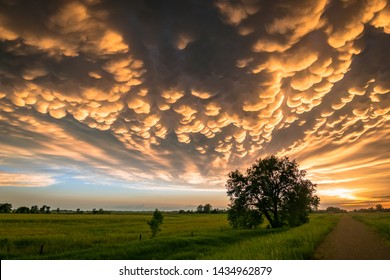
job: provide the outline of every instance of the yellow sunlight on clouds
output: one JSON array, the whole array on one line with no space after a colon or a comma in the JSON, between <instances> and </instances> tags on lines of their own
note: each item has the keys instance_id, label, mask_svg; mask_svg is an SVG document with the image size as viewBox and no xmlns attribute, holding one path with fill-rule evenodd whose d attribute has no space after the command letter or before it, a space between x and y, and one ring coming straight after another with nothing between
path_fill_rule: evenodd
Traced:
<instances>
[{"instance_id":1,"label":"yellow sunlight on clouds","mask_svg":"<svg viewBox=\"0 0 390 280\"><path fill-rule=\"evenodd\" d=\"M50 176L20 171L20 162L29 162L25 170L34 169L33 161L44 161L43 173L58 165L77 170L94 170L103 177L143 185L144 179L168 189L170 184L186 185L195 190L208 188L224 190L224 181L228 172L237 168L243 170L259 158L272 154L294 158L318 187L324 203L331 201L341 203L359 201L387 203L390 197L390 81L389 39L390 5L386 0L360 1L300 1L298 5L290 1L183 1L177 6L163 0L150 16L145 16L150 6L131 1L52 1L49 9L38 7L26 12L30 4L8 1L0 4L0 106L1 152L0 171L6 171L0 178L17 186L27 184L21 177L12 174L31 174L33 183L36 177L50 183ZM121 152L112 153L112 147Z\"/></svg>"}]
</instances>

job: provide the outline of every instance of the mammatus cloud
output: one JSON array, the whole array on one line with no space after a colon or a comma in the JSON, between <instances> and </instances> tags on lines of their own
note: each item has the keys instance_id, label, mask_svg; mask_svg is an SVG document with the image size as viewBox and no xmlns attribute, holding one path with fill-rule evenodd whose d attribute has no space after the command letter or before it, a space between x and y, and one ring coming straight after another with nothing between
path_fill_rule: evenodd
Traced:
<instances>
[{"instance_id":1,"label":"mammatus cloud","mask_svg":"<svg viewBox=\"0 0 390 280\"><path fill-rule=\"evenodd\" d=\"M353 197L372 197L370 191L387 195L389 155L388 141L390 106L389 93L390 5L385 1L292 1L266 2L249 0L233 1L189 1L158 2L150 1L51 1L50 5L37 5L31 1L0 1L0 124L5 134L1 136L3 170L29 170L27 158L47 166L62 166L76 170L83 168L122 182L152 182L206 189L222 189L227 172L235 168L245 168L257 158L269 154L287 155L298 160L318 182L321 189L346 188L367 194ZM11 179L13 172L5 171L0 180L18 185L24 184ZM338 192L323 191L324 197Z\"/></svg>"}]
</instances>

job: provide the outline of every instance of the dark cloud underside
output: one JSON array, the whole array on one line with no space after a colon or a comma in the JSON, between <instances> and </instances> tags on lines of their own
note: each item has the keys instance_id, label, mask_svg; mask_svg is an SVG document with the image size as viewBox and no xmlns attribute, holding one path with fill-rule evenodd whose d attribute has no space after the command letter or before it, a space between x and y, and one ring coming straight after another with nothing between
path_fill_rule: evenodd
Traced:
<instances>
[{"instance_id":1,"label":"dark cloud underside","mask_svg":"<svg viewBox=\"0 0 390 280\"><path fill-rule=\"evenodd\" d=\"M390 5L385 1L258 1L252 0L230 1L217 0L213 1L26 1L8 0L0 2L0 69L1 185L24 185L18 174L28 174L50 186L59 170L45 172L29 166L27 159L46 167L63 166L76 170L83 169L124 182L165 182L178 187L184 185L194 188L222 188L226 173L233 168L244 168L256 158L269 154L286 155L297 159L325 188L351 187L345 180L349 179L362 190L375 189L382 193L388 191L389 150L388 146L390 101Z\"/></svg>"}]
</instances>

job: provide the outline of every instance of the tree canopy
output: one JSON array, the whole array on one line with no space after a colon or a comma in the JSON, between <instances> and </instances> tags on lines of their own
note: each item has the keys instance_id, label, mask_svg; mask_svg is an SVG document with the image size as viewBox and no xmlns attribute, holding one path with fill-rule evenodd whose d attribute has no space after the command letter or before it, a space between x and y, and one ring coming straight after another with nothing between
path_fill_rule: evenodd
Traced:
<instances>
[{"instance_id":1,"label":"tree canopy","mask_svg":"<svg viewBox=\"0 0 390 280\"><path fill-rule=\"evenodd\" d=\"M309 180L305 179L306 171L300 170L298 165L295 160L291 161L287 157L279 158L275 156L269 156L263 159L258 159L244 174L237 170L233 171L228 174L229 178L226 183L227 193L230 199L230 208L228 211L228 217L229 221L233 227L249 228L254 227L262 222L263 214L273 229L284 225L297 226L309 221L309 214L311 210L317 208L319 201L319 197L315 195L315 191L316 185Z\"/></svg>"},{"instance_id":2,"label":"tree canopy","mask_svg":"<svg viewBox=\"0 0 390 280\"><path fill-rule=\"evenodd\" d=\"M0 206L0 213L11 213L12 211L12 204L8 203L1 203Z\"/></svg>"},{"instance_id":3,"label":"tree canopy","mask_svg":"<svg viewBox=\"0 0 390 280\"><path fill-rule=\"evenodd\" d=\"M204 205L199 205L196 210L197 213L205 213L207 214L212 213L213 209L212 205L208 203Z\"/></svg>"}]
</instances>

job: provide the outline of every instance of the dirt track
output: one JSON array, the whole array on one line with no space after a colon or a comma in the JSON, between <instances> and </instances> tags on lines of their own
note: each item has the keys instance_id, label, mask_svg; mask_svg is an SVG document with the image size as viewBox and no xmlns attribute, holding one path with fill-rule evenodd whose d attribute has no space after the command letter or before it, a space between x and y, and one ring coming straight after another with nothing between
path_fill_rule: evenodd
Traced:
<instances>
[{"instance_id":1,"label":"dirt track","mask_svg":"<svg viewBox=\"0 0 390 280\"><path fill-rule=\"evenodd\" d=\"M390 249L380 237L371 231L363 224L355 220L350 215L344 215L340 220L338 224L332 232L328 235L324 241L319 247L314 255L314 259L337 260L390 260Z\"/></svg>"}]
</instances>

